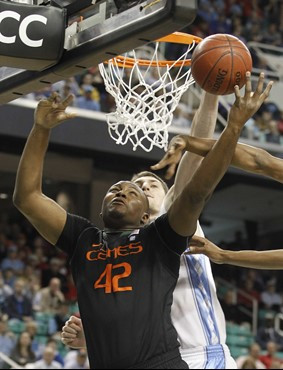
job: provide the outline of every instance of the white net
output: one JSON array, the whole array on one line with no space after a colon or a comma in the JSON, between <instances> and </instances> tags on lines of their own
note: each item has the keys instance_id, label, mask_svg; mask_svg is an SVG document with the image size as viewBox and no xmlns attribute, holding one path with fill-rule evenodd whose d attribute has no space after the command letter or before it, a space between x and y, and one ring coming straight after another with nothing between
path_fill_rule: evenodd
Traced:
<instances>
[{"instance_id":1,"label":"white net","mask_svg":"<svg viewBox=\"0 0 283 370\"><path fill-rule=\"evenodd\" d=\"M195 46L195 42L188 46L186 52L171 65L167 64L164 68L158 65L161 56L159 51L160 43L156 41L155 48L150 48L150 57L144 56L144 49L140 50L138 49L126 54L125 56L133 59L133 64L132 69L128 67L126 59L118 65L118 58L111 59L107 64L99 64L100 72L104 80L107 92L114 97L116 105L116 111L107 115L110 136L118 144L124 145L131 142L135 151L139 146L149 153L155 147L166 149L168 144L168 128L171 124L173 119L173 114L179 103L181 98L184 93L194 81L191 75L190 69L186 64L188 56L191 51ZM140 66L139 63L141 56L150 61L148 66Z\"/></svg>"}]
</instances>

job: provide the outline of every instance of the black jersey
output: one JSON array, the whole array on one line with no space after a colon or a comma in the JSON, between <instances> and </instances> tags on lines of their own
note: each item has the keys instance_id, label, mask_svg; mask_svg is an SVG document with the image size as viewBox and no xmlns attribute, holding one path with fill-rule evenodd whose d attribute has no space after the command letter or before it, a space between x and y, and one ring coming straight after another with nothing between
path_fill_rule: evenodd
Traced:
<instances>
[{"instance_id":1,"label":"black jersey","mask_svg":"<svg viewBox=\"0 0 283 370\"><path fill-rule=\"evenodd\" d=\"M103 232L86 220L77 216L69 215L63 232L58 242L58 247L67 253L71 259L71 269L78 292L78 301L86 339L91 368L130 368L148 361L157 356L165 354L178 348L177 334L172 324L170 316L174 290L178 279L180 263L180 256L188 246L188 238L182 237L175 233L169 225L167 215L163 215L154 222L142 229L130 232Z\"/></svg>"}]
</instances>

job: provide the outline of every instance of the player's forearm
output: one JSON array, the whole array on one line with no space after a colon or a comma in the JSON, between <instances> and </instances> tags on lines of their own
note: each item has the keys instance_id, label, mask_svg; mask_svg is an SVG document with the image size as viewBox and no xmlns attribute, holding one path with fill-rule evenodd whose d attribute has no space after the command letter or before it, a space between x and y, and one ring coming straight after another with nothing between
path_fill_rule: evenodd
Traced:
<instances>
[{"instance_id":1,"label":"player's forearm","mask_svg":"<svg viewBox=\"0 0 283 370\"><path fill-rule=\"evenodd\" d=\"M254 173L264 174L267 168L267 156L271 156L267 152L261 149L250 146L244 144L238 143L234 154L231 163L231 165L242 170ZM209 153L213 146L217 141L213 139L205 139L189 136L186 137L187 145L187 150L191 152L199 155L205 157Z\"/></svg>"},{"instance_id":2,"label":"player's forearm","mask_svg":"<svg viewBox=\"0 0 283 370\"><path fill-rule=\"evenodd\" d=\"M48 147L50 135L50 130L42 127L38 125L34 125L26 143L20 162L18 169L14 194L14 203L19 208L23 207L28 201L28 197L33 194L40 193L42 188L42 178L44 159Z\"/></svg>"},{"instance_id":3,"label":"player's forearm","mask_svg":"<svg viewBox=\"0 0 283 370\"><path fill-rule=\"evenodd\" d=\"M222 254L222 264L228 264L237 266L241 267L258 269L273 270L278 270L283 269L283 250L275 250L273 251L241 251L237 252L231 251L224 251L220 254Z\"/></svg>"},{"instance_id":4,"label":"player's forearm","mask_svg":"<svg viewBox=\"0 0 283 370\"><path fill-rule=\"evenodd\" d=\"M279 182L283 182L283 163L282 159L277 158L269 154L269 153L262 149L247 145L246 144L238 143L234 154L231 163L231 165L244 171L262 175L269 177ZM212 148L216 141L212 139L206 139L198 138L190 136L186 136L187 146L187 150L191 152L199 155L205 157L209 152Z\"/></svg>"},{"instance_id":5,"label":"player's forearm","mask_svg":"<svg viewBox=\"0 0 283 370\"><path fill-rule=\"evenodd\" d=\"M218 96L214 95L204 92L202 96L201 102L199 107L194 117L191 130L191 135L195 137L206 138L212 137L214 132L216 123L218 108ZM202 160L200 156L194 154L186 152L183 156L181 161L176 175L174 193L174 199L180 194L186 185L192 178L196 170L199 166Z\"/></svg>"},{"instance_id":6,"label":"player's forearm","mask_svg":"<svg viewBox=\"0 0 283 370\"><path fill-rule=\"evenodd\" d=\"M217 117L218 109L218 96L207 93L204 93L202 97L200 105L197 111L193 120L191 131L191 135L202 138L210 138L214 134Z\"/></svg>"}]
</instances>

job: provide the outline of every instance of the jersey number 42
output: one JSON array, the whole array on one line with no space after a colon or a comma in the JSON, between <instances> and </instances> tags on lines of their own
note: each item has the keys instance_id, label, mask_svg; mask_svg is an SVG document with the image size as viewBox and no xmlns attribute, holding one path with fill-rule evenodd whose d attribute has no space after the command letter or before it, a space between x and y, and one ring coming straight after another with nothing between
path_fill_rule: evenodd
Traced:
<instances>
[{"instance_id":1,"label":"jersey number 42","mask_svg":"<svg viewBox=\"0 0 283 370\"><path fill-rule=\"evenodd\" d=\"M132 268L130 264L126 263L122 263L120 264L115 265L109 264L107 264L106 268L99 278L94 284L94 288L97 289L104 289L106 294L114 293L119 292L131 291L134 289L130 286L123 287L119 286L120 279L124 279L130 276L132 272ZM114 275L116 271L114 271L120 268L124 268L124 272L120 274L113 276Z\"/></svg>"}]
</instances>

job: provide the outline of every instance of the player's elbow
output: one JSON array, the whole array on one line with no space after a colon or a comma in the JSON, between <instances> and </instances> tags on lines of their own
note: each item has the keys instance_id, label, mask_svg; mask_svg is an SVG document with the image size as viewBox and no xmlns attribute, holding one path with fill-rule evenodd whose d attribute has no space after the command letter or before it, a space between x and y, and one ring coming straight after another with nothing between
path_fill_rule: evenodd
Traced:
<instances>
[{"instance_id":1,"label":"player's elbow","mask_svg":"<svg viewBox=\"0 0 283 370\"><path fill-rule=\"evenodd\" d=\"M20 196L16 193L14 193L13 198L13 203L16 208L22 213L24 214L27 208L27 204L25 200Z\"/></svg>"},{"instance_id":2,"label":"player's elbow","mask_svg":"<svg viewBox=\"0 0 283 370\"><path fill-rule=\"evenodd\" d=\"M23 204L23 197L15 190L13 194L13 203L16 208L20 210Z\"/></svg>"},{"instance_id":3,"label":"player's elbow","mask_svg":"<svg viewBox=\"0 0 283 370\"><path fill-rule=\"evenodd\" d=\"M24 195L17 191L14 191L13 198L13 203L16 208L22 213L25 214L29 213L31 201L30 197L26 195Z\"/></svg>"}]
</instances>

